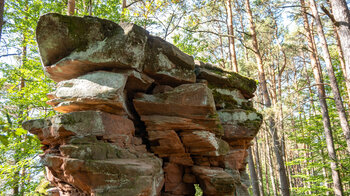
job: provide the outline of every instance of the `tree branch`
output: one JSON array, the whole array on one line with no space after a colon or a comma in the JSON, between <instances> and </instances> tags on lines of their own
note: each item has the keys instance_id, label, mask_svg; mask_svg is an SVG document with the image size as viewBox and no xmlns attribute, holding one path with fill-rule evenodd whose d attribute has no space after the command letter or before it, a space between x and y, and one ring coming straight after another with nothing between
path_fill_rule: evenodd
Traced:
<instances>
[{"instance_id":1,"label":"tree branch","mask_svg":"<svg viewBox=\"0 0 350 196\"><path fill-rule=\"evenodd\" d=\"M10 56L22 55L20 53L18 54L12 54L0 55L0 58Z\"/></svg>"},{"instance_id":2,"label":"tree branch","mask_svg":"<svg viewBox=\"0 0 350 196\"><path fill-rule=\"evenodd\" d=\"M334 23L334 25L338 27L339 25L339 23L337 22L332 14L333 13L331 13L322 5L321 4L321 8L324 13L331 19L332 23Z\"/></svg>"}]
</instances>

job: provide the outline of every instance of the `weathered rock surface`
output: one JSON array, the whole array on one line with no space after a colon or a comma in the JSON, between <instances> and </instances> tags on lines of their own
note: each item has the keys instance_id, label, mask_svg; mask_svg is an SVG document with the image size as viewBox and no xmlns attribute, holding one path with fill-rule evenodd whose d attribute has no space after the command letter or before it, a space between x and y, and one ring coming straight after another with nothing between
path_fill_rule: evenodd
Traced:
<instances>
[{"instance_id":1,"label":"weathered rock surface","mask_svg":"<svg viewBox=\"0 0 350 196\"><path fill-rule=\"evenodd\" d=\"M189 132L184 132L180 133L182 141L188 152L194 155L216 156L224 155L228 153L229 149L229 146L225 141L218 138L212 133L208 131L190 131L192 132L187 131Z\"/></svg>"},{"instance_id":2,"label":"weathered rock surface","mask_svg":"<svg viewBox=\"0 0 350 196\"><path fill-rule=\"evenodd\" d=\"M46 169L46 177L56 189L51 193L62 196L95 196L99 195L152 196L191 196L195 194L194 184L199 184L205 195L248 195L249 179L245 171L247 151L262 122L262 116L255 111L250 100L256 88L256 81L202 62L194 62L193 57L184 53L174 46L158 37L153 36L139 26L132 24L119 24L93 17L84 17L64 16L57 14L46 14L40 18L37 29L37 40L44 69L49 76L58 83L55 91L49 94L49 103L55 110L63 113L48 119L31 120L23 123L23 127L39 137L44 152L41 156Z\"/></svg>"},{"instance_id":3,"label":"weathered rock surface","mask_svg":"<svg viewBox=\"0 0 350 196\"><path fill-rule=\"evenodd\" d=\"M184 84L177 87L170 91L165 92L151 95L147 94L140 94L134 101L135 107L139 114L144 115L157 115L176 116L185 118L196 119L205 119L209 117L208 115L215 115L215 103L212 94L210 90L206 85L197 83L195 84Z\"/></svg>"},{"instance_id":4,"label":"weathered rock surface","mask_svg":"<svg viewBox=\"0 0 350 196\"><path fill-rule=\"evenodd\" d=\"M92 136L99 137L105 140L114 142L117 145L124 147L128 147L131 143L135 129L132 121L122 116L113 115L108 113L93 111L82 111L76 112L58 115L49 120L41 120L43 119L27 121L23 125L23 127L39 137L42 144L52 146L63 143L70 136L80 136L78 137Z\"/></svg>"},{"instance_id":5,"label":"weathered rock surface","mask_svg":"<svg viewBox=\"0 0 350 196\"><path fill-rule=\"evenodd\" d=\"M209 196L224 195L234 195L235 191L235 178L233 177L222 169L223 168L211 167L199 166L195 166L191 168L193 172L198 178L199 182L204 194Z\"/></svg>"},{"instance_id":6,"label":"weathered rock surface","mask_svg":"<svg viewBox=\"0 0 350 196\"><path fill-rule=\"evenodd\" d=\"M262 115L254 111L249 110L235 109L224 109L219 111L218 110L218 114L224 129L224 139L228 140L228 141L239 138L242 139L253 139L257 133L262 122Z\"/></svg>"},{"instance_id":7,"label":"weathered rock surface","mask_svg":"<svg viewBox=\"0 0 350 196\"><path fill-rule=\"evenodd\" d=\"M147 155L139 153L134 153L119 149L107 143L96 143L95 147L83 145L77 145L73 146L76 150L80 151L80 154L69 150L69 157L64 156L67 154L62 154L63 156L57 156L47 155L44 159L44 164L51 173L54 183L59 186L63 184L69 184L81 192L88 194L117 195L156 195L160 190L164 182L161 160L158 159L151 155ZM101 149L108 146L110 148L109 155L106 157L101 156L107 152ZM96 156L91 156L83 155L83 152L89 152L94 151ZM64 153L68 153L65 149Z\"/></svg>"},{"instance_id":8,"label":"weathered rock surface","mask_svg":"<svg viewBox=\"0 0 350 196\"><path fill-rule=\"evenodd\" d=\"M208 81L209 85L214 87L218 87L218 88L231 90L236 89L240 91L244 97L248 98L252 98L254 93L256 89L256 82L253 80L240 75L234 72L230 72L223 70L208 63L204 63L199 61L196 61L196 70L197 78L199 79L203 79L207 81Z\"/></svg>"},{"instance_id":9,"label":"weathered rock surface","mask_svg":"<svg viewBox=\"0 0 350 196\"><path fill-rule=\"evenodd\" d=\"M151 36L148 38L146 54L147 52L145 63L144 72L155 78L159 83L173 86L178 85L184 83L193 83L196 81L196 77L194 73L194 61L193 57L186 54L179 50L179 49L158 37Z\"/></svg>"},{"instance_id":10,"label":"weathered rock surface","mask_svg":"<svg viewBox=\"0 0 350 196\"><path fill-rule=\"evenodd\" d=\"M171 44L157 37L150 36L148 32L142 28L133 24L123 23L119 25L110 21L88 16L83 18L79 17L65 16L57 14L47 14L40 17L37 28L37 40L42 60L45 70L52 79L56 81L68 80L96 70L121 69L133 69L140 72L143 71L153 77L161 83L165 83L171 81L178 84L195 82L194 65L193 57L182 52L177 48Z\"/></svg>"},{"instance_id":11,"label":"weathered rock surface","mask_svg":"<svg viewBox=\"0 0 350 196\"><path fill-rule=\"evenodd\" d=\"M195 84L184 84L165 92L150 95L148 94L138 94L134 100L134 105L136 110L146 124L147 128L151 130L162 130L166 129L187 130L208 130L218 135L222 135L223 131L216 113L215 104L211 91L205 84L197 83Z\"/></svg>"},{"instance_id":12,"label":"weathered rock surface","mask_svg":"<svg viewBox=\"0 0 350 196\"><path fill-rule=\"evenodd\" d=\"M105 20L93 17L77 17L65 16L57 14L47 14L40 17L37 28L37 40L42 60L45 70L53 80L60 81L75 78L88 72L96 70L102 70L110 68L116 68L123 69L132 68L141 71L144 57L144 52L147 40L148 32L138 26L130 24L123 24L119 25L110 21Z\"/></svg>"},{"instance_id":13,"label":"weathered rock surface","mask_svg":"<svg viewBox=\"0 0 350 196\"><path fill-rule=\"evenodd\" d=\"M91 110L98 109L107 112L121 115L125 115L125 111L128 111L126 107L126 95L124 91L127 79L127 75L103 71L98 71L84 75L74 79L62 81L57 84L56 90L48 95L51 100L47 103L53 106L55 110L64 113L78 111Z\"/></svg>"}]
</instances>

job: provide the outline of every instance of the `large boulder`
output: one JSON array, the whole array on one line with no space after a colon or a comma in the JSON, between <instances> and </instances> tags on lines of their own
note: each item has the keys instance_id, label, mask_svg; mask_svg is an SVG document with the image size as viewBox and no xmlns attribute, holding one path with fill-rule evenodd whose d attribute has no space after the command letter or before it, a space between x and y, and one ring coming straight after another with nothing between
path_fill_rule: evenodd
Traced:
<instances>
[{"instance_id":1,"label":"large boulder","mask_svg":"<svg viewBox=\"0 0 350 196\"><path fill-rule=\"evenodd\" d=\"M40 17L36 31L36 35L43 66L50 78L57 82L74 78L96 70L106 70L117 69L119 70L132 69L145 73L153 77L160 83L166 83L171 82L171 85L175 85L195 82L194 63L193 57L186 54L173 45L165 41L158 37L150 36L146 30L134 24L128 23L117 24L113 22L106 20L88 16L83 17L67 16L51 13Z\"/></svg>"},{"instance_id":2,"label":"large boulder","mask_svg":"<svg viewBox=\"0 0 350 196\"><path fill-rule=\"evenodd\" d=\"M70 158L62 156L52 155L45 155L43 161L44 165L47 167L52 179L50 181L56 184L64 190L63 184L69 184L81 192L91 195L126 195L130 196L139 195L150 195L154 196L158 195L163 185L164 181L162 166L162 161L150 154L138 153L110 146L109 149L109 159L101 159L101 157L84 157L87 159L82 159L76 158L76 156L81 157L82 156L71 151ZM98 151L91 146L81 145L74 145L76 149L81 152ZM100 150L101 150L101 146L108 146L108 143L99 142L94 146ZM104 150L99 153L104 154Z\"/></svg>"},{"instance_id":3,"label":"large boulder","mask_svg":"<svg viewBox=\"0 0 350 196\"><path fill-rule=\"evenodd\" d=\"M36 33L37 40L41 57L45 70L52 79L58 82L64 80L75 78L88 72L96 70L104 70L113 68L124 69L135 69L141 71L144 57L144 52L149 32L138 26L131 24L119 24L106 20L87 16L82 18L73 16L67 16L50 13L40 17L37 28Z\"/></svg>"}]
</instances>

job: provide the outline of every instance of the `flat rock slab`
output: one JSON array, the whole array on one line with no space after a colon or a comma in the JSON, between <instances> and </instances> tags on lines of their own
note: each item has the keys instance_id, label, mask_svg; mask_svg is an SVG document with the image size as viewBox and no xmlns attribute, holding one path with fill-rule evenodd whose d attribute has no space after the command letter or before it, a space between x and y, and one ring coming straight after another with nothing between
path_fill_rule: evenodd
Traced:
<instances>
[{"instance_id":1,"label":"flat rock slab","mask_svg":"<svg viewBox=\"0 0 350 196\"><path fill-rule=\"evenodd\" d=\"M258 132L262 122L262 115L256 112L257 111L238 109L223 109L225 110L220 110L217 112L218 114L224 130L224 134L223 139L229 141L237 139L253 139L256 135Z\"/></svg>"},{"instance_id":2,"label":"flat rock slab","mask_svg":"<svg viewBox=\"0 0 350 196\"><path fill-rule=\"evenodd\" d=\"M42 144L47 145L52 145L63 142L61 141L71 135L80 136L99 136L106 140L112 141L121 146L125 147L131 144L135 129L132 121L125 117L96 111L83 111L79 112L74 112L66 114L57 115L50 120L33 120L25 122L23 126L25 129L38 136Z\"/></svg>"},{"instance_id":3,"label":"flat rock slab","mask_svg":"<svg viewBox=\"0 0 350 196\"><path fill-rule=\"evenodd\" d=\"M52 99L47 103L53 106L55 110L64 113L88 110L99 110L111 113L122 115L127 113L126 102L126 96L124 90L128 77L128 76L124 74L102 71L97 71L79 77L75 79L62 81L58 83L55 91L52 92L47 96Z\"/></svg>"},{"instance_id":4,"label":"flat rock slab","mask_svg":"<svg viewBox=\"0 0 350 196\"><path fill-rule=\"evenodd\" d=\"M235 189L235 185L234 185L236 181L234 177L233 176L226 172L221 168L215 167L197 166L193 166L192 168L192 172L196 175L199 181L200 186L203 191L205 195L215 196L220 195L234 195Z\"/></svg>"},{"instance_id":5,"label":"flat rock slab","mask_svg":"<svg viewBox=\"0 0 350 196\"><path fill-rule=\"evenodd\" d=\"M51 79L57 82L78 77L92 71L117 69L121 70L126 69L133 69L148 74L153 77L160 83L173 83L173 85L195 82L194 63L193 57L186 54L173 45L165 41L158 37L150 36L146 30L136 25L128 23L117 24L107 20L87 16L83 17L67 16L51 13L40 16L36 32L37 40L42 61L45 71Z\"/></svg>"},{"instance_id":6,"label":"flat rock slab","mask_svg":"<svg viewBox=\"0 0 350 196\"><path fill-rule=\"evenodd\" d=\"M165 130L169 129L184 130L209 130L209 131L214 133L218 136L220 136L224 134L223 129L219 120L215 118L209 119L192 119L173 116L150 115L149 115L143 115L142 117L141 115L141 120L145 122L147 129L152 130Z\"/></svg>"},{"instance_id":7,"label":"flat rock slab","mask_svg":"<svg viewBox=\"0 0 350 196\"><path fill-rule=\"evenodd\" d=\"M194 155L215 156L226 155L229 150L229 146L225 141L220 139L215 136L215 134L208 131L185 131L187 132L182 132L180 133L182 142L186 148L187 152L188 152Z\"/></svg>"},{"instance_id":8,"label":"flat rock slab","mask_svg":"<svg viewBox=\"0 0 350 196\"><path fill-rule=\"evenodd\" d=\"M149 36L147 44L145 64L143 71L147 74L154 78L161 84L165 84L174 86L185 83L194 83L196 80L196 76L194 70L194 61L193 57L186 54L181 51L173 45L165 41L158 37L153 36Z\"/></svg>"},{"instance_id":9,"label":"flat rock slab","mask_svg":"<svg viewBox=\"0 0 350 196\"><path fill-rule=\"evenodd\" d=\"M184 84L177 87L170 91L162 93L150 95L148 94L140 94L133 100L136 111L142 116L145 115L153 115L174 116L187 118L194 119L207 119L216 114L215 103L210 89L204 84L197 83L195 84Z\"/></svg>"},{"instance_id":10,"label":"flat rock slab","mask_svg":"<svg viewBox=\"0 0 350 196\"><path fill-rule=\"evenodd\" d=\"M255 91L257 87L257 83L252 79L242 76L237 73L233 72L229 72L214 66L208 63L204 63L199 61L195 61L196 67L196 71L197 79L203 79L207 81L209 85L213 87L214 88L221 88L225 89L232 90L236 89L240 91L245 98L252 98Z\"/></svg>"},{"instance_id":11,"label":"flat rock slab","mask_svg":"<svg viewBox=\"0 0 350 196\"><path fill-rule=\"evenodd\" d=\"M110 68L131 69L142 70L144 56L144 52L147 40L148 32L140 27L132 24L123 24L119 25L113 22L93 17L83 17L67 16L50 13L40 17L37 28L36 33L37 40L41 57L45 70L54 81L60 81L75 78L88 72L98 70Z\"/></svg>"},{"instance_id":12,"label":"flat rock slab","mask_svg":"<svg viewBox=\"0 0 350 196\"><path fill-rule=\"evenodd\" d=\"M54 177L72 185L85 193L92 194L115 195L118 193L124 195L156 195L160 192L160 188L163 186L164 180L162 167L162 163L157 157L149 158L123 159L95 160L86 161L78 159L67 158L58 156L53 156L47 155L44 159L44 165L50 170ZM120 191L126 191L123 193Z\"/></svg>"},{"instance_id":13,"label":"flat rock slab","mask_svg":"<svg viewBox=\"0 0 350 196\"><path fill-rule=\"evenodd\" d=\"M212 91L216 106L217 109L240 109L238 108L245 109L253 109L252 102L244 97L241 92L240 90L234 89L233 90L216 87L209 85Z\"/></svg>"}]
</instances>

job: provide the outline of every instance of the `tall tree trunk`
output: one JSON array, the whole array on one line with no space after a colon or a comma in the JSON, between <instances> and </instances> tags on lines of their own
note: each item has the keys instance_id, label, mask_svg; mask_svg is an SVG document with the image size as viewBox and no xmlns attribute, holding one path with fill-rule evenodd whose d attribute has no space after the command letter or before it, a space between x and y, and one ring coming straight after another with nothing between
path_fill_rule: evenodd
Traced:
<instances>
[{"instance_id":1,"label":"tall tree trunk","mask_svg":"<svg viewBox=\"0 0 350 196\"><path fill-rule=\"evenodd\" d=\"M336 78L332 64L330 55L329 53L328 46L324 33L322 24L317 9L315 0L310 0L310 6L316 23L317 31L323 52L324 61L325 61L328 74L332 91L334 96L334 98L340 121L340 124L346 139L348 150L350 153L350 129L343 104L339 90Z\"/></svg>"},{"instance_id":2,"label":"tall tree trunk","mask_svg":"<svg viewBox=\"0 0 350 196\"><path fill-rule=\"evenodd\" d=\"M258 66L259 78L260 85L262 89L264 100L265 107L270 108L272 106L270 97L269 97L265 75L262 58L259 50L256 33L255 26L253 19L252 12L251 12L249 0L246 0L246 8L248 15L250 29L250 33L252 38L252 44L253 48L256 58ZM273 137L274 149L275 154L277 161L277 166L280 180L281 192L283 196L289 196L290 194L288 179L286 173L284 161L280 151L280 143L277 135L277 131L274 118L273 119L274 114L267 118L269 130Z\"/></svg>"},{"instance_id":3,"label":"tall tree trunk","mask_svg":"<svg viewBox=\"0 0 350 196\"><path fill-rule=\"evenodd\" d=\"M334 18L336 22L337 29L341 42L342 40L341 46L344 56L344 58L346 66L346 73L347 75L346 80L350 80L350 12L348 8L345 0L330 0Z\"/></svg>"},{"instance_id":4,"label":"tall tree trunk","mask_svg":"<svg viewBox=\"0 0 350 196\"><path fill-rule=\"evenodd\" d=\"M243 23L243 16L241 10L241 6L239 5L239 1L235 1L234 5L237 13L238 13L239 17L240 26L241 28L241 33L240 31L241 36L243 39L243 41L245 41L244 36L245 38L244 33L244 28L245 30ZM248 61L248 54L247 49L246 47L242 47L244 48L244 63L247 63ZM248 72L249 74L249 71Z\"/></svg>"},{"instance_id":5,"label":"tall tree trunk","mask_svg":"<svg viewBox=\"0 0 350 196\"><path fill-rule=\"evenodd\" d=\"M305 4L304 0L300 0L301 5L302 9L302 14L304 21L304 27L306 32L310 54L311 65L314 73L315 81L317 84L318 96L320 104L322 114L322 118L324 127L324 130L328 152L328 155L331 161L330 162L332 173L333 182L335 195L339 196L344 194L343 193L341 182L338 170L338 163L334 147L332 132L327 106L325 98L326 97L322 78L322 74L318 66L316 58L316 48L314 48L313 43L312 36L306 12Z\"/></svg>"},{"instance_id":6,"label":"tall tree trunk","mask_svg":"<svg viewBox=\"0 0 350 196\"><path fill-rule=\"evenodd\" d=\"M67 8L68 6L67 11L67 15L71 16L75 14L75 0L68 0Z\"/></svg>"},{"instance_id":7,"label":"tall tree trunk","mask_svg":"<svg viewBox=\"0 0 350 196\"><path fill-rule=\"evenodd\" d=\"M255 146L254 144L255 150L254 149L256 168L257 168L258 184L259 191L261 196L264 196L264 190L263 185L262 172L260 160L259 151L258 141L257 137L259 136L256 136L255 139Z\"/></svg>"},{"instance_id":8,"label":"tall tree trunk","mask_svg":"<svg viewBox=\"0 0 350 196\"><path fill-rule=\"evenodd\" d=\"M228 32L229 38L228 36L229 42L229 47L231 58L230 56L231 62L231 68L234 72L238 72L238 68L236 56L235 47L234 33L233 26L233 18L232 9L231 0L225 0L226 10L227 10L228 24Z\"/></svg>"},{"instance_id":9,"label":"tall tree trunk","mask_svg":"<svg viewBox=\"0 0 350 196\"><path fill-rule=\"evenodd\" d=\"M3 19L4 9L5 0L0 0L0 44L1 42L2 28L2 27L4 23Z\"/></svg>"},{"instance_id":10,"label":"tall tree trunk","mask_svg":"<svg viewBox=\"0 0 350 196\"><path fill-rule=\"evenodd\" d=\"M252 181L253 192L254 196L260 196L259 185L257 184L259 184L257 176L255 169L254 164L252 153L251 147L249 147L248 152L248 164L250 173L251 183Z\"/></svg>"},{"instance_id":11,"label":"tall tree trunk","mask_svg":"<svg viewBox=\"0 0 350 196\"><path fill-rule=\"evenodd\" d=\"M350 107L350 78L347 77L347 72L350 71L350 70L347 70L344 58L344 54L342 48L340 38L338 33L336 24L333 21L332 23L333 30L334 32L334 36L337 42L337 48L339 56L339 59L341 67L345 81L347 92L348 107ZM328 5L329 3L331 13L333 13L333 9L331 4L330 4L329 0L327 0ZM350 114L350 109L349 112Z\"/></svg>"},{"instance_id":12,"label":"tall tree trunk","mask_svg":"<svg viewBox=\"0 0 350 196\"><path fill-rule=\"evenodd\" d=\"M272 188L273 192L273 195L276 196L277 196L277 190L275 181L275 177L273 167L273 163L272 161L270 149L269 142L267 134L267 132L265 132L266 147L268 163L269 167L271 183Z\"/></svg>"},{"instance_id":13,"label":"tall tree trunk","mask_svg":"<svg viewBox=\"0 0 350 196\"><path fill-rule=\"evenodd\" d=\"M267 195L270 195L270 186L269 182L268 167L267 152L266 148L265 146L264 155L265 171L265 175L266 191Z\"/></svg>"},{"instance_id":14,"label":"tall tree trunk","mask_svg":"<svg viewBox=\"0 0 350 196\"><path fill-rule=\"evenodd\" d=\"M221 67L225 68L226 60L225 62L225 57L224 53L223 46L222 36L219 36L220 46L220 50L222 59L221 62L222 63ZM222 34L221 28L221 24L219 24L219 33Z\"/></svg>"}]
</instances>

